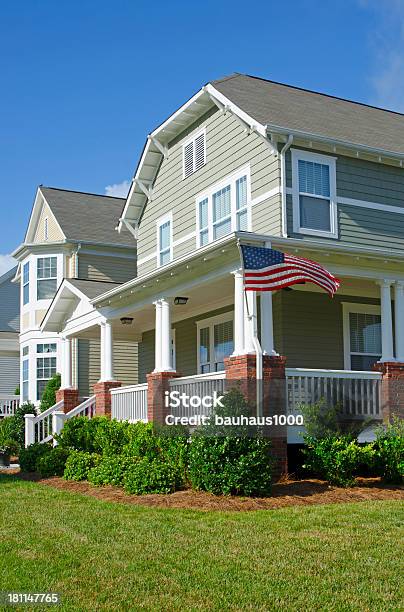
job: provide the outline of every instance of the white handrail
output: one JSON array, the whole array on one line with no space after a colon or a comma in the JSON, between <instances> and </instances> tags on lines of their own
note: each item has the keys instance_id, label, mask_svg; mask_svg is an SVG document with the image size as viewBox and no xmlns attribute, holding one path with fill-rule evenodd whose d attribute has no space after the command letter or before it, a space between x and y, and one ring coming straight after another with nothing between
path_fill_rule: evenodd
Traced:
<instances>
[{"instance_id":1,"label":"white handrail","mask_svg":"<svg viewBox=\"0 0 404 612\"><path fill-rule=\"evenodd\" d=\"M95 409L96 397L97 396L93 395L71 410L65 414L67 420L73 417L82 415L92 417L95 413Z\"/></svg>"},{"instance_id":2,"label":"white handrail","mask_svg":"<svg viewBox=\"0 0 404 612\"><path fill-rule=\"evenodd\" d=\"M196 382L200 381L201 382L211 380L218 380L225 379L226 376L224 371L219 371L221 372L216 372L200 374L186 376L173 378L171 381L173 384L182 383Z\"/></svg>"},{"instance_id":3,"label":"white handrail","mask_svg":"<svg viewBox=\"0 0 404 612\"><path fill-rule=\"evenodd\" d=\"M140 384L114 388L110 390L111 395L116 395L145 390L148 386L147 383L142 383Z\"/></svg>"},{"instance_id":4,"label":"white handrail","mask_svg":"<svg viewBox=\"0 0 404 612\"><path fill-rule=\"evenodd\" d=\"M14 415L16 410L20 404L20 395L2 395L0 398L0 417L10 416Z\"/></svg>"},{"instance_id":5,"label":"white handrail","mask_svg":"<svg viewBox=\"0 0 404 612\"><path fill-rule=\"evenodd\" d=\"M380 372L374 371L365 371L343 370L317 369L302 368L286 368L286 376L304 376L326 378L349 378L363 380L363 379L368 380L374 379L379 380L382 376Z\"/></svg>"},{"instance_id":6,"label":"white handrail","mask_svg":"<svg viewBox=\"0 0 404 612\"><path fill-rule=\"evenodd\" d=\"M34 423L39 423L54 412L63 409L64 403L63 399L61 401L52 406L43 412L42 412L35 416L34 421Z\"/></svg>"}]
</instances>

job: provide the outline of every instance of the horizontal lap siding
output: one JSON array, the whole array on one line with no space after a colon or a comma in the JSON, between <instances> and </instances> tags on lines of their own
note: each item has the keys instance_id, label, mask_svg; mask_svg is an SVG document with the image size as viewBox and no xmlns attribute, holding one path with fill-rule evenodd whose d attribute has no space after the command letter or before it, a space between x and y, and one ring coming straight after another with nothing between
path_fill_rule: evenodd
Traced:
<instances>
[{"instance_id":1,"label":"horizontal lap siding","mask_svg":"<svg viewBox=\"0 0 404 612\"><path fill-rule=\"evenodd\" d=\"M123 283L136 277L136 261L133 259L129 259L112 256L108 257L93 255L79 255L79 279Z\"/></svg>"},{"instance_id":2,"label":"horizontal lap siding","mask_svg":"<svg viewBox=\"0 0 404 612\"><path fill-rule=\"evenodd\" d=\"M50 242L56 242L64 240L64 236L54 216L47 203L44 202L37 225L33 242L36 243L41 243L45 241L45 226L44 222L45 218L48 218L48 236L47 240Z\"/></svg>"},{"instance_id":3,"label":"horizontal lap siding","mask_svg":"<svg viewBox=\"0 0 404 612\"><path fill-rule=\"evenodd\" d=\"M19 384L19 356L18 354L14 356L8 356L0 355L0 395L13 395L16 389Z\"/></svg>"},{"instance_id":4,"label":"horizontal lap siding","mask_svg":"<svg viewBox=\"0 0 404 612\"><path fill-rule=\"evenodd\" d=\"M337 198L347 198L404 208L404 169L337 155L336 177L337 181ZM403 250L404 230L404 215L367 208L343 204L338 204L338 225L339 241L360 246L372 246L383 249ZM293 233L292 195L288 194L287 199L287 209L288 231L289 236L303 238L310 240L310 237ZM287 186L292 188L291 159L290 152L287 156Z\"/></svg>"},{"instance_id":5,"label":"horizontal lap siding","mask_svg":"<svg viewBox=\"0 0 404 612\"><path fill-rule=\"evenodd\" d=\"M199 122L186 132L170 147L169 158L162 163L153 188L153 199L147 205L140 224L138 250L139 266L139 274L144 274L156 268L156 259L142 263L142 259L155 252L157 247L156 223L159 218L169 212L173 211L173 238L174 242L196 231L196 210L195 197L221 180L249 163L251 168L252 197L256 197L277 186L279 182L279 162L272 157L269 149L255 133L248 136L238 122L229 114L224 116L218 112L210 112ZM205 166L186 179L182 179L182 145L185 139L206 125L207 162ZM174 248L174 256L179 257L195 250L196 238L192 239Z\"/></svg>"}]
</instances>

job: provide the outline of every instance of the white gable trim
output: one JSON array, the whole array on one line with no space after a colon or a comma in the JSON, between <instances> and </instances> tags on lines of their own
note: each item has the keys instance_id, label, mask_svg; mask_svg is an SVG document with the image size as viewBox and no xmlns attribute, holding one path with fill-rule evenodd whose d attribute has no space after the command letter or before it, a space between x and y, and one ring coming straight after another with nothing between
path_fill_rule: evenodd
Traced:
<instances>
[{"instance_id":1,"label":"white gable trim","mask_svg":"<svg viewBox=\"0 0 404 612\"><path fill-rule=\"evenodd\" d=\"M44 195L42 192L40 187L38 187L35 198L26 234L24 239L24 243L32 243L35 237L37 227L43 207L43 203L46 203L58 228L66 241L66 237L60 225ZM40 197L42 198L43 202L40 201Z\"/></svg>"}]
</instances>

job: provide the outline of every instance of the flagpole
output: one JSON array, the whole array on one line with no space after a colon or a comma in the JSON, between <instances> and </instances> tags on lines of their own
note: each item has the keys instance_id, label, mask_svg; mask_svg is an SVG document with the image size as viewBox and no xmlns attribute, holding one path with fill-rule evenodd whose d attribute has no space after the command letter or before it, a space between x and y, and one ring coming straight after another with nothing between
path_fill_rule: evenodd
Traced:
<instances>
[{"instance_id":1,"label":"flagpole","mask_svg":"<svg viewBox=\"0 0 404 612\"><path fill-rule=\"evenodd\" d=\"M257 335L257 327L254 320L255 315L250 313L245 284L245 273L244 262L239 238L237 241L237 245L239 252L242 270L243 286L244 298L247 316L248 319L252 328L252 339L256 356L256 411L257 417L263 416L263 392L262 388L263 372L263 357L262 348Z\"/></svg>"}]
</instances>

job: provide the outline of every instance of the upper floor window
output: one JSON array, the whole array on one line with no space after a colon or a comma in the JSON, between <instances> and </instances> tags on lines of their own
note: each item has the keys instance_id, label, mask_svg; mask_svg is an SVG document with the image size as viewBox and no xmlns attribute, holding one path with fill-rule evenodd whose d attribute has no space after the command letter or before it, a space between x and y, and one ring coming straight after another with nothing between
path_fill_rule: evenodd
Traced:
<instances>
[{"instance_id":1,"label":"upper floor window","mask_svg":"<svg viewBox=\"0 0 404 612\"><path fill-rule=\"evenodd\" d=\"M224 359L230 355L234 350L233 327L233 318L232 314L226 313L226 314L211 318L197 323L198 337L198 367L199 373L204 373L224 371Z\"/></svg>"},{"instance_id":2,"label":"upper floor window","mask_svg":"<svg viewBox=\"0 0 404 612\"><path fill-rule=\"evenodd\" d=\"M55 353L56 351L56 343L48 343L44 344L37 344L37 353Z\"/></svg>"},{"instance_id":3,"label":"upper floor window","mask_svg":"<svg viewBox=\"0 0 404 612\"><path fill-rule=\"evenodd\" d=\"M337 226L336 179L336 158L293 149L292 154L293 204L293 223L295 232L328 237L337 237L338 233Z\"/></svg>"},{"instance_id":4,"label":"upper floor window","mask_svg":"<svg viewBox=\"0 0 404 612\"><path fill-rule=\"evenodd\" d=\"M205 129L195 135L183 145L183 178L186 178L201 168L206 162L206 136Z\"/></svg>"},{"instance_id":5,"label":"upper floor window","mask_svg":"<svg viewBox=\"0 0 404 612\"><path fill-rule=\"evenodd\" d=\"M197 198L197 237L198 246L203 246L232 232L241 230L248 231L250 227L250 177L249 168L239 171L201 196Z\"/></svg>"},{"instance_id":6,"label":"upper floor window","mask_svg":"<svg viewBox=\"0 0 404 612\"><path fill-rule=\"evenodd\" d=\"M26 262L23 266L23 305L25 305L29 303L29 282L30 270L30 266L29 262Z\"/></svg>"},{"instance_id":7,"label":"upper floor window","mask_svg":"<svg viewBox=\"0 0 404 612\"><path fill-rule=\"evenodd\" d=\"M45 257L43 258L38 258L37 263L37 299L52 299L56 293L57 285L57 257Z\"/></svg>"},{"instance_id":8,"label":"upper floor window","mask_svg":"<svg viewBox=\"0 0 404 612\"><path fill-rule=\"evenodd\" d=\"M157 242L158 266L162 266L168 263L172 260L172 215L171 213L161 218L157 223Z\"/></svg>"}]
</instances>

